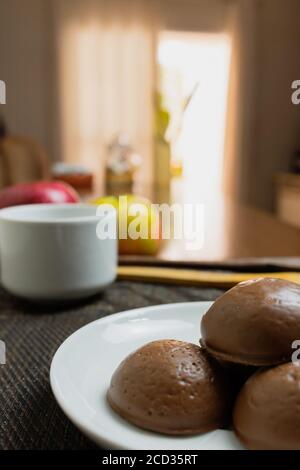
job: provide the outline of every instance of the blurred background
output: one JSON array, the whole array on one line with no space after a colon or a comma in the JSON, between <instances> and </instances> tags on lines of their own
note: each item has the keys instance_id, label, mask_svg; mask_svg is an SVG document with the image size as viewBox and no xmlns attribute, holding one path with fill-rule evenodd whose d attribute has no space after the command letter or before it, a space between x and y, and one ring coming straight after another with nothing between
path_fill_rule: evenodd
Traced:
<instances>
[{"instance_id":1,"label":"blurred background","mask_svg":"<svg viewBox=\"0 0 300 470\"><path fill-rule=\"evenodd\" d=\"M203 202L208 209L207 243L201 253L187 256L210 260L254 256L295 256L300 254L300 217L300 108L291 102L293 80L300 79L300 0L0 0L0 79L6 82L7 103L1 106L0 187L18 183L53 178L70 182L85 198L125 193L143 195L156 202ZM178 245L165 248L164 257L179 258L185 256Z\"/></svg>"}]
</instances>

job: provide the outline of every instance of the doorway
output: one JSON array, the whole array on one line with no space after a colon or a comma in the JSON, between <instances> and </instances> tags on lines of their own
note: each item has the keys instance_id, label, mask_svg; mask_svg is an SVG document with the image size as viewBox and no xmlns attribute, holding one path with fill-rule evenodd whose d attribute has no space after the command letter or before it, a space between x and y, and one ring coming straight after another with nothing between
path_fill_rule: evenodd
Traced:
<instances>
[{"instance_id":1,"label":"doorway","mask_svg":"<svg viewBox=\"0 0 300 470\"><path fill-rule=\"evenodd\" d=\"M164 104L170 115L170 121L166 136L171 145L172 161L172 166L177 172L181 167L184 179L190 188L197 188L197 198L201 197L210 198L222 192L225 128L231 49L230 38L224 34L189 33L165 31L160 34L157 52L157 60L159 68L159 86Z\"/></svg>"}]
</instances>

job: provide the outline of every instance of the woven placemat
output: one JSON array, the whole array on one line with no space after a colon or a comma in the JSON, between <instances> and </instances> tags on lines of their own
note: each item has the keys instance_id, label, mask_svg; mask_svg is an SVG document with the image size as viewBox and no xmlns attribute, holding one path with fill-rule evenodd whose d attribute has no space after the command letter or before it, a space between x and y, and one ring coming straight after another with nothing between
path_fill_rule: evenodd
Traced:
<instances>
[{"instance_id":1,"label":"woven placemat","mask_svg":"<svg viewBox=\"0 0 300 470\"><path fill-rule=\"evenodd\" d=\"M102 294L83 303L61 307L49 307L27 304L15 300L0 288L0 339L5 341L7 350L7 364L0 366L0 449L92 449L96 447L78 431L59 409L52 394L49 383L49 369L53 355L62 342L77 329L90 322L122 310L164 303L205 300L213 300L221 294L221 290L190 287L166 286L119 281L115 283Z\"/></svg>"}]
</instances>

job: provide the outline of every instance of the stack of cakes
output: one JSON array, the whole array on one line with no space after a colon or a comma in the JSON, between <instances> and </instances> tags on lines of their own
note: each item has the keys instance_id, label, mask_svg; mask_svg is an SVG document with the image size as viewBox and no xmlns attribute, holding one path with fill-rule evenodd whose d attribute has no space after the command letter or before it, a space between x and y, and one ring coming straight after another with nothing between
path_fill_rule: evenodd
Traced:
<instances>
[{"instance_id":1,"label":"stack of cakes","mask_svg":"<svg viewBox=\"0 0 300 470\"><path fill-rule=\"evenodd\" d=\"M108 393L109 404L121 416L130 422L143 428L162 433L180 435L196 434L231 425L242 443L249 449L300 449L300 364L296 361L292 361L293 347L296 340L300 339L300 286L283 280L268 278L241 283L216 300L201 320L201 346L172 340L155 341L144 346L126 358L120 365L113 375Z\"/></svg>"}]
</instances>

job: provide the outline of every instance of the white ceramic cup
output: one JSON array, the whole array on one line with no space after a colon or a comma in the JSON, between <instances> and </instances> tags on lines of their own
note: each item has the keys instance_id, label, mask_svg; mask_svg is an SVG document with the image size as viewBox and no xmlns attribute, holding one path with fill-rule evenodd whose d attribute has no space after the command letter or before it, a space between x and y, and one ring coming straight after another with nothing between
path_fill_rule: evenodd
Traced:
<instances>
[{"instance_id":1,"label":"white ceramic cup","mask_svg":"<svg viewBox=\"0 0 300 470\"><path fill-rule=\"evenodd\" d=\"M117 238L98 239L96 229L101 217L96 215L97 207L86 204L37 204L7 208L0 211L0 243L1 279L3 287L14 295L33 300L67 300L83 298L95 294L111 283L116 278L117 262ZM116 212L112 209L105 216L114 219L109 221L116 224Z\"/></svg>"}]
</instances>

